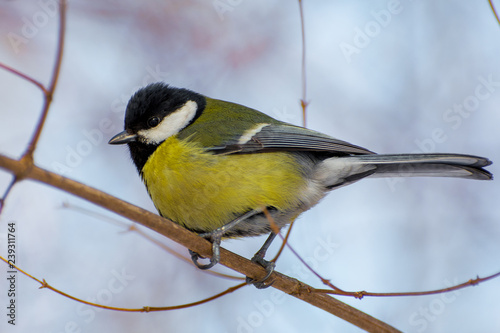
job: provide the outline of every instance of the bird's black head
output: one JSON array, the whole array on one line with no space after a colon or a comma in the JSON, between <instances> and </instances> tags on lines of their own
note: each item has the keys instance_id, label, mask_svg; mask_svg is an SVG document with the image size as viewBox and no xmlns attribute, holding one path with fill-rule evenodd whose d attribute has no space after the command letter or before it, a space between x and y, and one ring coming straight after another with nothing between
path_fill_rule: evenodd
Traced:
<instances>
[{"instance_id":1,"label":"bird's black head","mask_svg":"<svg viewBox=\"0 0 500 333\"><path fill-rule=\"evenodd\" d=\"M202 95L186 89L171 87L163 83L153 83L139 90L132 96L127 105L125 119L125 130L112 138L109 142L111 144L122 144L127 143L130 149L131 155L140 173L148 158L161 143L165 140L188 126L198 118L205 107L206 101Z\"/></svg>"}]
</instances>

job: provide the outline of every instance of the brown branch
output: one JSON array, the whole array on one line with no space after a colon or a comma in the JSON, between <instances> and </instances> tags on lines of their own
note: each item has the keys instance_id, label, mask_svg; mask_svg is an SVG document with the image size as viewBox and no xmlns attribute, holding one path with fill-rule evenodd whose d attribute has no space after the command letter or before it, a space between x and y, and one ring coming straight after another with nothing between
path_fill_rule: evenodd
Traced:
<instances>
[{"instance_id":1,"label":"brown branch","mask_svg":"<svg viewBox=\"0 0 500 333\"><path fill-rule=\"evenodd\" d=\"M176 224L153 213L116 198L103 192L70 179L35 166L26 170L22 170L23 162L0 155L0 168L7 170L15 175L22 174L24 179L30 179L41 182L65 191L116 213L122 216L139 223L206 257L211 256L211 243L204 239ZM278 272L274 272L270 277L273 287L347 321L369 332L399 332L395 328L356 309L328 295L314 292L314 288ZM221 247L221 264L255 280L261 279L268 274L263 267L227 250Z\"/></svg>"}]
</instances>

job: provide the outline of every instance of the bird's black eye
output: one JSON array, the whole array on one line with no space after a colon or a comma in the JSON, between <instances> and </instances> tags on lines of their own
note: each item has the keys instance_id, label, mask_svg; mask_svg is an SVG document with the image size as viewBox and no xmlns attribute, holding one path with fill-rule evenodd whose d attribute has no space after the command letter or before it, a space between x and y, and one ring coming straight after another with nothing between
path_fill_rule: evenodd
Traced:
<instances>
[{"instance_id":1,"label":"bird's black eye","mask_svg":"<svg viewBox=\"0 0 500 333\"><path fill-rule=\"evenodd\" d=\"M160 122L160 119L159 118L155 116L156 117L152 117L148 119L147 124L150 128L156 127Z\"/></svg>"}]
</instances>

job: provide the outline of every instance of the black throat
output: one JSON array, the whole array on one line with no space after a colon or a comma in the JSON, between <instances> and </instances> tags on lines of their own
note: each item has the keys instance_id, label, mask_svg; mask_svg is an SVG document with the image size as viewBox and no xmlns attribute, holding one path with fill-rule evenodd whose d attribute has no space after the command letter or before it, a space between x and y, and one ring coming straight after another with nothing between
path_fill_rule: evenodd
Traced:
<instances>
[{"instance_id":1,"label":"black throat","mask_svg":"<svg viewBox=\"0 0 500 333\"><path fill-rule=\"evenodd\" d=\"M139 142L129 142L128 145L130 152L131 157L139 173L142 178L142 170L148 159L158 147L160 145L154 145L146 144Z\"/></svg>"}]
</instances>

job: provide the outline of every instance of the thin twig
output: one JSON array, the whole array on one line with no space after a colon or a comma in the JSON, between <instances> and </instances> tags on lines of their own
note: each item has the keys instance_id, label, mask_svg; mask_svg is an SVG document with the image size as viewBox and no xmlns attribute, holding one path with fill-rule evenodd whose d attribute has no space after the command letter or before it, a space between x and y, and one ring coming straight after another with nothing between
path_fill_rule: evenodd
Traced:
<instances>
[{"instance_id":1,"label":"thin twig","mask_svg":"<svg viewBox=\"0 0 500 333\"><path fill-rule=\"evenodd\" d=\"M15 75L20 77L25 80L33 84L38 87L42 91L44 95L48 95L48 92L44 85L38 81L27 75L23 73L4 64L0 63L0 67L10 72Z\"/></svg>"},{"instance_id":2,"label":"thin twig","mask_svg":"<svg viewBox=\"0 0 500 333\"><path fill-rule=\"evenodd\" d=\"M303 8L302 2L303 1L299 0L299 7L301 26L302 51L301 62L301 73L302 93L301 104L303 119L303 127L306 127L306 110L308 102L306 94L307 90L306 65L306 55L305 34L305 30ZM284 238L280 235L283 241L276 255L271 261L276 262L286 245L287 245L288 239L292 231L295 220L293 220L290 224L287 232ZM264 208L265 215L269 218L270 216L265 207ZM279 235L279 228L276 227L277 232Z\"/></svg>"},{"instance_id":3,"label":"thin twig","mask_svg":"<svg viewBox=\"0 0 500 333\"><path fill-rule=\"evenodd\" d=\"M59 24L57 48L56 58L50 82L47 90L44 90L45 97L41 115L35 130L23 158L25 157L31 161L33 160L33 154L35 150L49 111L58 80L62 61L64 46L64 40L66 28L66 11L67 5L66 0L61 0L59 3Z\"/></svg>"},{"instance_id":4,"label":"thin twig","mask_svg":"<svg viewBox=\"0 0 500 333\"><path fill-rule=\"evenodd\" d=\"M275 263L280 256L285 247L288 242L289 237L291 233L294 223L297 220L293 220L290 224L290 225L285 236L279 249L277 253L273 259L271 261Z\"/></svg>"},{"instance_id":5,"label":"thin twig","mask_svg":"<svg viewBox=\"0 0 500 333\"><path fill-rule=\"evenodd\" d=\"M10 192L16 183L17 181L17 177L14 176L13 178L7 187L7 188L4 193L4 194L0 199L0 214L1 214L7 198Z\"/></svg>"},{"instance_id":6,"label":"thin twig","mask_svg":"<svg viewBox=\"0 0 500 333\"><path fill-rule=\"evenodd\" d=\"M25 271L14 264L9 262L0 255L0 260L1 260L13 267L26 276L36 281L41 284L40 289L48 289L60 295L78 302L95 307L104 309L125 312L142 312L165 311L182 309L204 304L233 292L247 285L246 282L229 288L222 292L202 300L180 305L160 307L148 307L148 306L140 308L123 308L103 305L91 302L75 297L56 288L47 283L45 279L40 280Z\"/></svg>"},{"instance_id":7,"label":"thin twig","mask_svg":"<svg viewBox=\"0 0 500 333\"><path fill-rule=\"evenodd\" d=\"M306 65L306 47L305 28L303 8L302 0L299 0L299 6L301 25L302 50L302 61L301 65L302 79L302 93L301 104L303 119L303 127L307 126L306 117L307 114L306 109L308 104L307 97L307 88Z\"/></svg>"},{"instance_id":8,"label":"thin twig","mask_svg":"<svg viewBox=\"0 0 500 333\"><path fill-rule=\"evenodd\" d=\"M500 19L496 10L493 4L493 1L492 0L488 0L491 8L498 23L500 24Z\"/></svg>"},{"instance_id":9,"label":"thin twig","mask_svg":"<svg viewBox=\"0 0 500 333\"><path fill-rule=\"evenodd\" d=\"M384 297L416 296L432 295L436 294L445 293L465 288L470 286L474 286L486 281L500 276L500 272L499 272L480 279L479 275L475 279L471 279L463 283L453 286L445 288L428 291L416 292L391 292L387 293L373 292L362 291L356 292L349 292L339 293L335 291L326 289L315 289L314 292L347 296L355 295L359 300L365 296Z\"/></svg>"}]
</instances>

